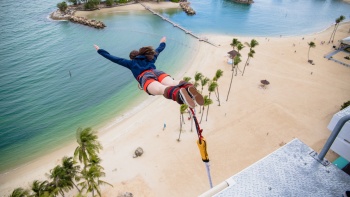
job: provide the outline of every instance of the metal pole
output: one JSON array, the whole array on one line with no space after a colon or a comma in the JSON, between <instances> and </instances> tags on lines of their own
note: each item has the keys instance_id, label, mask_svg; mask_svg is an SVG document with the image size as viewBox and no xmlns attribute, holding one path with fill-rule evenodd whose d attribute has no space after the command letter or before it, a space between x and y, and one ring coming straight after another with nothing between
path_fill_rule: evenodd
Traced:
<instances>
[{"instance_id":1,"label":"metal pole","mask_svg":"<svg viewBox=\"0 0 350 197\"><path fill-rule=\"evenodd\" d=\"M210 188L213 188L211 177L210 170L210 166L209 162L204 162L206 166L207 173L210 186Z\"/></svg>"},{"instance_id":2,"label":"metal pole","mask_svg":"<svg viewBox=\"0 0 350 197\"><path fill-rule=\"evenodd\" d=\"M343 117L338 121L331 134L327 141L322 150L318 156L319 161L323 161L324 158L326 154L332 145L339 133L342 128L346 122L350 120L350 114L349 114ZM350 131L346 131L349 132L350 132Z\"/></svg>"}]
</instances>

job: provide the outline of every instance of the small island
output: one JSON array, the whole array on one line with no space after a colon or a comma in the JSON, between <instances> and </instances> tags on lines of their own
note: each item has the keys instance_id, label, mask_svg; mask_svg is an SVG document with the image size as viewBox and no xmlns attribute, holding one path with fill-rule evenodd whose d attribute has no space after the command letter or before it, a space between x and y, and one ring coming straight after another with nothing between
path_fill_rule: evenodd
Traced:
<instances>
[{"instance_id":1,"label":"small island","mask_svg":"<svg viewBox=\"0 0 350 197\"><path fill-rule=\"evenodd\" d=\"M251 4L255 2L252 0L233 0L234 2L244 4Z\"/></svg>"}]
</instances>

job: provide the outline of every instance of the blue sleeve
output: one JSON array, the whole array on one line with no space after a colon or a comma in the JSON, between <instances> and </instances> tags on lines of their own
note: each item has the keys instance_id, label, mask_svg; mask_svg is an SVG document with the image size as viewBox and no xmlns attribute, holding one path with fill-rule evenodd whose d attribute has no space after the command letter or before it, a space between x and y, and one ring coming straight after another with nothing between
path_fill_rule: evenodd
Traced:
<instances>
[{"instance_id":1,"label":"blue sleeve","mask_svg":"<svg viewBox=\"0 0 350 197\"><path fill-rule=\"evenodd\" d=\"M130 60L126 60L128 59L121 58L111 55L106 51L103 49L99 49L97 52L102 56L111 61L125 67L130 69L130 67L132 63L132 61Z\"/></svg>"},{"instance_id":2,"label":"blue sleeve","mask_svg":"<svg viewBox=\"0 0 350 197\"><path fill-rule=\"evenodd\" d=\"M154 61L156 61L157 58L160 53L165 49L166 45L167 44L163 42L161 43L160 44L156 50L155 48L156 53L154 57Z\"/></svg>"}]
</instances>

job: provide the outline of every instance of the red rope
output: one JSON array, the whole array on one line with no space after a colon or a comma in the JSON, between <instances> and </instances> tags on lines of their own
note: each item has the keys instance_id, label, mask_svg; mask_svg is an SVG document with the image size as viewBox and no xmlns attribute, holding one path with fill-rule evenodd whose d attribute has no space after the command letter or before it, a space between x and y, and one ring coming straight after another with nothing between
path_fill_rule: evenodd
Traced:
<instances>
[{"instance_id":1,"label":"red rope","mask_svg":"<svg viewBox=\"0 0 350 197\"><path fill-rule=\"evenodd\" d=\"M203 131L200 127L194 111L192 108L188 108L191 110L192 116L194 120L197 132L198 137L199 139L200 144L202 139L203 138L202 133L202 131Z\"/></svg>"}]
</instances>

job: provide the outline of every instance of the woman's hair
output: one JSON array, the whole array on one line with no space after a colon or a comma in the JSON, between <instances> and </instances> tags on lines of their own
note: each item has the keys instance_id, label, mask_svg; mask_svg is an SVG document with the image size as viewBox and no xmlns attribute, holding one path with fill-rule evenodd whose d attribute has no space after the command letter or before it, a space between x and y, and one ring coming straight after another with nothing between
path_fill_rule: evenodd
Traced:
<instances>
[{"instance_id":1,"label":"woman's hair","mask_svg":"<svg viewBox=\"0 0 350 197\"><path fill-rule=\"evenodd\" d=\"M152 48L154 47L148 46L147 47L143 47L139 49L139 51L138 55L142 55L146 56L147 60L150 61L154 58L154 56L156 53L154 49Z\"/></svg>"},{"instance_id":2,"label":"woman's hair","mask_svg":"<svg viewBox=\"0 0 350 197\"><path fill-rule=\"evenodd\" d=\"M138 56L139 55L139 51L136 50L132 50L134 51L131 51L129 55L130 59L135 59L137 55Z\"/></svg>"}]
</instances>

